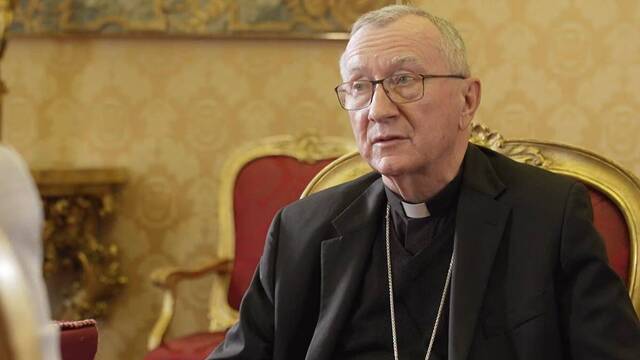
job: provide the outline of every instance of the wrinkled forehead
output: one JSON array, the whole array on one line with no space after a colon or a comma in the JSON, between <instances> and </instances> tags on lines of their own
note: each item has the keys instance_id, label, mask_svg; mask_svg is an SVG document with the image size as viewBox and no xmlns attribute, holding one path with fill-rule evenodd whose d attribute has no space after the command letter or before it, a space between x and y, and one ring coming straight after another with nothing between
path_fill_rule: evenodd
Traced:
<instances>
[{"instance_id":1,"label":"wrinkled forehead","mask_svg":"<svg viewBox=\"0 0 640 360\"><path fill-rule=\"evenodd\" d=\"M439 31L428 19L412 16L407 16L385 26L368 25L358 30L349 41L344 52L341 57L340 62L341 75L345 78L352 74L363 71L382 71L404 66L411 66L434 67L443 62L441 51L441 39Z\"/></svg>"}]
</instances>

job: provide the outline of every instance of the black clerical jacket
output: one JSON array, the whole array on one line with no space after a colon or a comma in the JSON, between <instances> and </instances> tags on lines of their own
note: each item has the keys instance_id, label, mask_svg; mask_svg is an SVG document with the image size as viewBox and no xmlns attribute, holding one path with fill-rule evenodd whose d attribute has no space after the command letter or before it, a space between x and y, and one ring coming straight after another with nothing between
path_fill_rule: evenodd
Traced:
<instances>
[{"instance_id":1,"label":"black clerical jacket","mask_svg":"<svg viewBox=\"0 0 640 360\"><path fill-rule=\"evenodd\" d=\"M449 360L505 359L538 360L640 359L640 326L623 283L608 266L603 243L593 226L590 203L585 187L567 178L516 162L489 150L469 145L465 158L462 184L457 208L454 252L456 259L452 281L449 320ZM386 198L379 174L370 174L353 181L313 195L285 207L274 218L258 268L241 305L239 322L229 331L224 342L207 359L331 360L339 336L354 304L370 249L383 218Z\"/></svg>"}]
</instances>

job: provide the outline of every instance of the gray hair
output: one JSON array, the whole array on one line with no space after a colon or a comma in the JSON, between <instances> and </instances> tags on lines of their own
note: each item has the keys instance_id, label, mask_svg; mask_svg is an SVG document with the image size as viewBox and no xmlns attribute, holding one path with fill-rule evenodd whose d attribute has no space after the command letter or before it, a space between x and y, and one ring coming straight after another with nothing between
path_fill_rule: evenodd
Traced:
<instances>
[{"instance_id":1,"label":"gray hair","mask_svg":"<svg viewBox=\"0 0 640 360\"><path fill-rule=\"evenodd\" d=\"M466 47L462 38L452 23L445 19L433 15L416 7L408 5L391 5L366 13L356 20L352 27L351 36L364 27L368 26L383 27L405 16L412 15L428 19L439 31L441 35L441 39L440 50L447 62L452 72L457 75L470 76L470 70L466 56Z\"/></svg>"}]
</instances>

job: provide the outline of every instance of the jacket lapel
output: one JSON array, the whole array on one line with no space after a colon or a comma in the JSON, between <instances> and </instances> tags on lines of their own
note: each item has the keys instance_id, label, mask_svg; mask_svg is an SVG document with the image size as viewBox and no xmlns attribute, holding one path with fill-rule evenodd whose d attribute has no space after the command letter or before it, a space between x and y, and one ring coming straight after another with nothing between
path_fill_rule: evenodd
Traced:
<instances>
[{"instance_id":1,"label":"jacket lapel","mask_svg":"<svg viewBox=\"0 0 640 360\"><path fill-rule=\"evenodd\" d=\"M381 179L377 179L352 203L332 222L339 235L338 237L326 240L321 243L321 295L318 321L305 359L310 360L330 359L343 325L347 318L363 276L369 252L376 236L376 231L381 225L383 217L384 189Z\"/></svg>"},{"instance_id":2,"label":"jacket lapel","mask_svg":"<svg viewBox=\"0 0 640 360\"><path fill-rule=\"evenodd\" d=\"M488 159L478 148L470 144L464 164L463 180L456 218L456 234L454 251L456 260L452 278L449 338L449 360L463 360L467 358L474 335L480 309L496 252L504 231L511 207L498 201L498 197L506 188L496 174Z\"/></svg>"}]
</instances>

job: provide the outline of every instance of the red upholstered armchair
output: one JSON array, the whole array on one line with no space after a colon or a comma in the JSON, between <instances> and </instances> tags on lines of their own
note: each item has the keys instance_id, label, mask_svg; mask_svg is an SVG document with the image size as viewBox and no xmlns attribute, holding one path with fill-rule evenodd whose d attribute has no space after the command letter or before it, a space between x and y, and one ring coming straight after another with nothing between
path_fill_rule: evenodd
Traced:
<instances>
[{"instance_id":1,"label":"red upholstered armchair","mask_svg":"<svg viewBox=\"0 0 640 360\"><path fill-rule=\"evenodd\" d=\"M220 186L218 194L218 236L216 240L216 248L211 251L217 256L208 264L196 269L159 269L152 274L152 281L164 291L162 310L148 339L149 352L144 360L201 360L222 340L226 331L237 319L237 310L245 290L248 286L263 249L265 237L272 218L281 207L299 198L304 188L317 172L334 159L355 149L351 140L330 137L322 138L310 134L299 137L285 136L274 137L241 147L230 156L221 170ZM209 304L209 316L210 322L208 331L170 340L163 339L173 317L177 283L184 279L195 278L215 272Z\"/></svg>"},{"instance_id":2,"label":"red upholstered armchair","mask_svg":"<svg viewBox=\"0 0 640 360\"><path fill-rule=\"evenodd\" d=\"M594 215L594 224L604 239L611 267L616 271L626 284L636 312L640 315L640 265L638 261L640 253L639 243L640 233L640 180L614 163L600 156L585 150L570 146L554 143L530 140L506 140L499 134L480 124L473 124L471 142L486 147L503 154L515 160L573 177L585 184L589 189ZM313 179L305 190L303 196L352 179L371 171L356 151L338 159L326 167Z\"/></svg>"}]
</instances>

